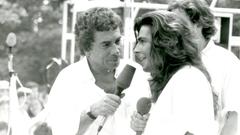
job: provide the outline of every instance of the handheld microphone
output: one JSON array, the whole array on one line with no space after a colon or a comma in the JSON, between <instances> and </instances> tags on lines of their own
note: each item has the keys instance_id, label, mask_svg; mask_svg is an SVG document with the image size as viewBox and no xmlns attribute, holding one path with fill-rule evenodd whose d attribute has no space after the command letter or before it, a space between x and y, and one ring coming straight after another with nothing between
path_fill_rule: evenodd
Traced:
<instances>
[{"instance_id":1,"label":"handheld microphone","mask_svg":"<svg viewBox=\"0 0 240 135\"><path fill-rule=\"evenodd\" d=\"M137 107L136 105L137 109L137 112L141 115L143 116L144 115L148 113L149 113L149 112L151 108L151 102L150 98L144 97L143 97L139 99L137 103ZM137 130L136 135L141 135L142 133L142 131L138 131Z\"/></svg>"},{"instance_id":2,"label":"handheld microphone","mask_svg":"<svg viewBox=\"0 0 240 135\"><path fill-rule=\"evenodd\" d=\"M7 46L10 47L14 47L16 44L16 39L17 41L16 34L12 32L10 33L9 33L6 39Z\"/></svg>"},{"instance_id":3,"label":"handheld microphone","mask_svg":"<svg viewBox=\"0 0 240 135\"><path fill-rule=\"evenodd\" d=\"M130 85L134 75L136 68L128 64L124 67L124 68L122 72L119 75L116 80L116 86L114 94L118 96L120 96L123 90L128 88ZM101 121L99 125L98 132L100 132L102 128L106 121L106 117L101 116Z\"/></svg>"},{"instance_id":4,"label":"handheld microphone","mask_svg":"<svg viewBox=\"0 0 240 135\"><path fill-rule=\"evenodd\" d=\"M120 96L123 90L128 88L130 85L134 75L136 68L132 66L127 64L124 68L122 72L121 72L116 80L116 89L114 94Z\"/></svg>"},{"instance_id":5,"label":"handheld microphone","mask_svg":"<svg viewBox=\"0 0 240 135\"><path fill-rule=\"evenodd\" d=\"M13 60L12 47L14 47L16 45L17 39L15 34L11 32L12 33L9 33L6 39L6 43L9 49L8 59L9 58L8 64L8 68L10 76L14 73L13 64Z\"/></svg>"}]
</instances>

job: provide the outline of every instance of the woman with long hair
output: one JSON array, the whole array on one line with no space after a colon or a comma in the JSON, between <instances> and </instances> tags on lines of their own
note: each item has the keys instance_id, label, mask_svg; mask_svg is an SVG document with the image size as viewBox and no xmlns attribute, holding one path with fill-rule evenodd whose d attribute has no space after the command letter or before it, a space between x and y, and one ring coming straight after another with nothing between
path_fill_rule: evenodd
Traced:
<instances>
[{"instance_id":1,"label":"woman with long hair","mask_svg":"<svg viewBox=\"0 0 240 135\"><path fill-rule=\"evenodd\" d=\"M182 18L173 13L165 11L153 11L155 12L150 12L143 15L137 19L134 25L134 30L136 38L136 44L134 51L137 62L142 65L144 71L151 73L150 85L151 83L152 100L154 105L151 109L149 119L136 113L133 114L131 124L132 129L138 132L144 132L145 135L182 135L186 134L203 135L215 135L214 120L214 112L213 97L211 89L211 80L209 75L201 61L200 54L196 44L196 38L193 31L188 26L188 22Z\"/></svg>"}]
</instances>

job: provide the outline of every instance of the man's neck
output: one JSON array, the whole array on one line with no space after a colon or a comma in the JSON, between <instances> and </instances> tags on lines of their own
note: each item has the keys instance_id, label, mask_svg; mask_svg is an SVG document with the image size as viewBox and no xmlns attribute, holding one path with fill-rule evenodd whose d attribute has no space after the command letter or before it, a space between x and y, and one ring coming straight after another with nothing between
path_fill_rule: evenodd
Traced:
<instances>
[{"instance_id":1,"label":"man's neck","mask_svg":"<svg viewBox=\"0 0 240 135\"><path fill-rule=\"evenodd\" d=\"M114 92L115 80L116 80L115 75L115 69L109 70L111 69L105 69L98 67L94 66L93 67L89 61L88 60L88 64L91 71L95 79L95 84L102 89L107 93L112 93Z\"/></svg>"},{"instance_id":2,"label":"man's neck","mask_svg":"<svg viewBox=\"0 0 240 135\"><path fill-rule=\"evenodd\" d=\"M110 72L106 74L95 74L94 76L95 80L95 84L102 89L107 93L114 93L115 89L115 81L116 79L114 75L115 75L115 72Z\"/></svg>"},{"instance_id":3,"label":"man's neck","mask_svg":"<svg viewBox=\"0 0 240 135\"><path fill-rule=\"evenodd\" d=\"M103 74L108 74L112 72L115 72L115 69L110 69L104 68L95 64L91 63L92 62L87 59L87 62L90 69L93 74L94 75L101 74L105 75Z\"/></svg>"}]
</instances>

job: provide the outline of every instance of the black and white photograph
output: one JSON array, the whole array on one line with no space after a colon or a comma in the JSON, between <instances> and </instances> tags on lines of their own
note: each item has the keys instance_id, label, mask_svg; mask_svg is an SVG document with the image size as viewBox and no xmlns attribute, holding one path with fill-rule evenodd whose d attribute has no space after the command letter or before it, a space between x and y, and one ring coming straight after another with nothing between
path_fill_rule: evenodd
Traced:
<instances>
[{"instance_id":1,"label":"black and white photograph","mask_svg":"<svg viewBox=\"0 0 240 135\"><path fill-rule=\"evenodd\" d=\"M240 135L240 0L0 0L0 135Z\"/></svg>"}]
</instances>

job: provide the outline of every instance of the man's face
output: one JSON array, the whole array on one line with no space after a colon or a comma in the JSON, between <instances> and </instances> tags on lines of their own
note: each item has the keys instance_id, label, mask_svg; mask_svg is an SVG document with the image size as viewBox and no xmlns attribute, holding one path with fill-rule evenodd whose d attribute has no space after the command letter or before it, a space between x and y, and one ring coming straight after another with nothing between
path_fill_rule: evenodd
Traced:
<instances>
[{"instance_id":1,"label":"man's face","mask_svg":"<svg viewBox=\"0 0 240 135\"><path fill-rule=\"evenodd\" d=\"M120 43L121 35L120 30L118 27L117 29L109 31L97 32L95 34L93 45L90 51L86 53L88 60L90 63L92 68L96 69L100 71L104 71L113 70L119 65L120 59Z\"/></svg>"},{"instance_id":2,"label":"man's face","mask_svg":"<svg viewBox=\"0 0 240 135\"><path fill-rule=\"evenodd\" d=\"M146 25L143 25L140 29L137 39L137 43L134 49L134 52L138 63L142 66L144 71L147 72L151 72L152 68L150 67L152 67L150 61L150 55L152 40L151 31L151 27Z\"/></svg>"},{"instance_id":3,"label":"man's face","mask_svg":"<svg viewBox=\"0 0 240 135\"><path fill-rule=\"evenodd\" d=\"M197 23L192 23L189 17L184 10L180 9L173 9L172 12L176 13L180 18L181 16L181 19L185 20L185 22L187 26L191 31L192 35L194 35L194 38L193 36L192 41L195 41L193 42L198 43L198 46L200 50L204 49L205 45L204 44L206 43L204 43L205 39L202 34L202 26ZM203 46L200 45L202 45L203 43Z\"/></svg>"}]
</instances>

